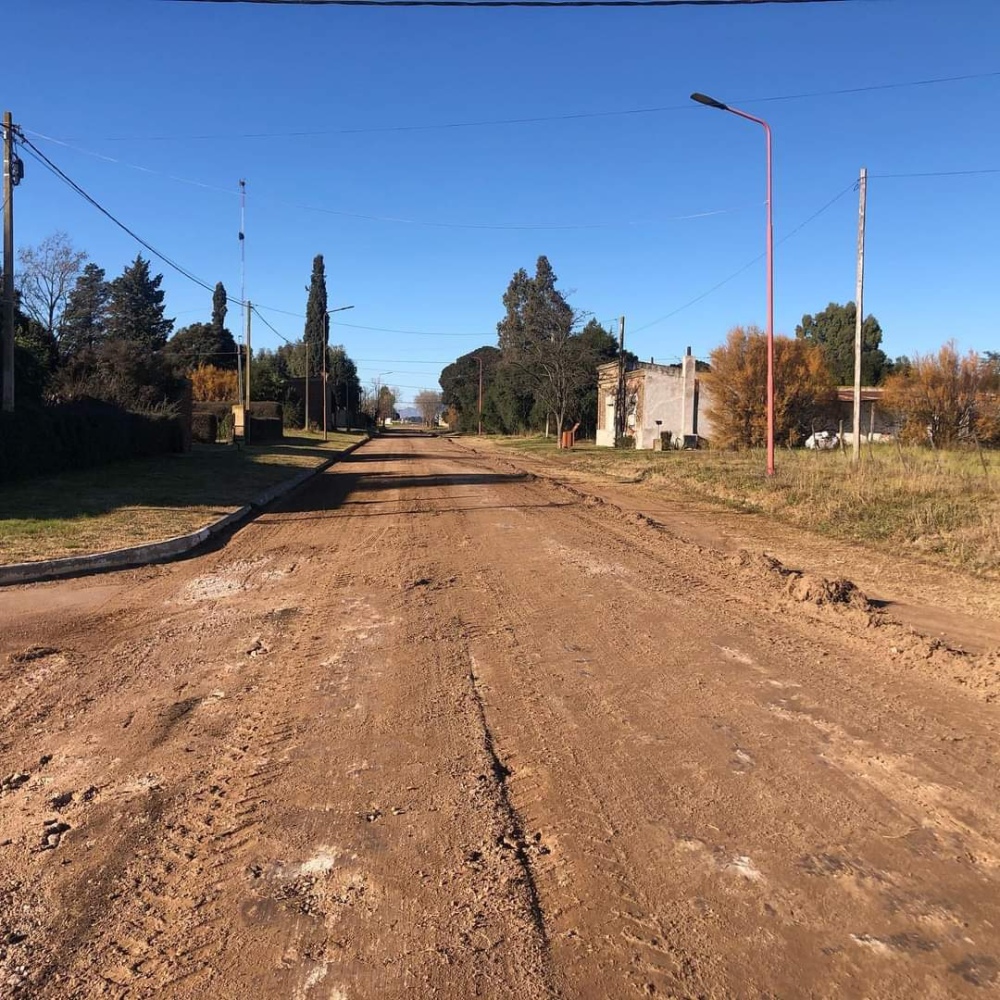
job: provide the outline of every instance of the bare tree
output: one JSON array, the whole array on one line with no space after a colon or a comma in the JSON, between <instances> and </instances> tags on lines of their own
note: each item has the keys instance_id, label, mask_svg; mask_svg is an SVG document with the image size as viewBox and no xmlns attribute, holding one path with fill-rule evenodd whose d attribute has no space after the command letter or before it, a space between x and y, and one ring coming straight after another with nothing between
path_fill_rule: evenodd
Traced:
<instances>
[{"instance_id":1,"label":"bare tree","mask_svg":"<svg viewBox=\"0 0 1000 1000\"><path fill-rule=\"evenodd\" d=\"M414 402L421 414L423 421L426 426L433 426L441 410L441 394L430 390L422 390L416 396Z\"/></svg>"},{"instance_id":2,"label":"bare tree","mask_svg":"<svg viewBox=\"0 0 1000 1000\"><path fill-rule=\"evenodd\" d=\"M66 233L58 231L47 237L36 246L25 246L19 251L20 269L20 296L23 309L50 333L54 333L67 298L87 258L86 252L74 249Z\"/></svg>"}]
</instances>

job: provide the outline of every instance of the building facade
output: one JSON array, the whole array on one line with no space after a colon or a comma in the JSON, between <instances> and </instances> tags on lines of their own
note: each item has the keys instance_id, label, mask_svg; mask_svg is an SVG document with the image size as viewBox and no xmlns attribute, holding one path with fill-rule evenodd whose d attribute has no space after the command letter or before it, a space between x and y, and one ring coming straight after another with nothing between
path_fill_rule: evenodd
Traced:
<instances>
[{"instance_id":1,"label":"building facade","mask_svg":"<svg viewBox=\"0 0 1000 1000\"><path fill-rule=\"evenodd\" d=\"M697 446L698 439L711 439L711 425L706 413L706 389L699 375L698 363L688 350L680 364L669 365L641 362L630 367L625 374L625 435L634 438L636 449L653 449L663 434L670 433L670 447ZM618 362L611 362L598 368L598 405L596 442L598 446L613 447L615 442L615 419L619 372Z\"/></svg>"}]
</instances>

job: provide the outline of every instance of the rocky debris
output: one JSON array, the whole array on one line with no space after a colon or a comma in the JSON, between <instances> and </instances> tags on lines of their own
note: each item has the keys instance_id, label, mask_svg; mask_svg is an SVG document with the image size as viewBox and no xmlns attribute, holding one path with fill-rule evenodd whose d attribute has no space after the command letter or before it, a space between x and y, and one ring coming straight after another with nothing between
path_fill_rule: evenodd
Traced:
<instances>
[{"instance_id":1,"label":"rocky debris","mask_svg":"<svg viewBox=\"0 0 1000 1000\"><path fill-rule=\"evenodd\" d=\"M0 780L0 795L13 791L20 787L28 781L31 776L29 772L14 772Z\"/></svg>"},{"instance_id":2,"label":"rocky debris","mask_svg":"<svg viewBox=\"0 0 1000 1000\"><path fill-rule=\"evenodd\" d=\"M51 818L44 821L44 827L41 840L40 850L50 850L59 847L63 836L71 829L70 825L56 818Z\"/></svg>"},{"instance_id":3,"label":"rocky debris","mask_svg":"<svg viewBox=\"0 0 1000 1000\"><path fill-rule=\"evenodd\" d=\"M9 659L11 663L26 663L56 655L61 651L58 648L42 646L34 646L20 652L10 654Z\"/></svg>"}]
</instances>

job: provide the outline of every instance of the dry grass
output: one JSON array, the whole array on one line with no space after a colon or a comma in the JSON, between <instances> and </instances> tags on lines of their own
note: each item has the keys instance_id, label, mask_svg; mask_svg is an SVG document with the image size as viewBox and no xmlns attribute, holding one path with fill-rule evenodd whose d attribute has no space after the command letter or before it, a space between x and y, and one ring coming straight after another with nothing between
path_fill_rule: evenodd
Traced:
<instances>
[{"instance_id":1,"label":"dry grass","mask_svg":"<svg viewBox=\"0 0 1000 1000\"><path fill-rule=\"evenodd\" d=\"M1000 453L963 451L942 452L885 445L864 448L860 468L852 469L849 452L779 451L776 460L777 471L773 480L764 476L764 452L641 452L598 449L589 443L563 453L543 438L513 439L503 439L502 446L530 452L559 465L625 482L641 482L669 493L691 495L740 511L766 514L786 522L840 538L874 545L991 577L1000 577Z\"/></svg>"},{"instance_id":2,"label":"dry grass","mask_svg":"<svg viewBox=\"0 0 1000 1000\"><path fill-rule=\"evenodd\" d=\"M102 551L160 540L191 532L255 499L269 487L317 465L360 438L358 434L332 433L324 444L321 434L299 432L277 444L239 449L222 445L196 445L190 453L118 463L100 468L24 481L4 487L0 493L0 563L8 564Z\"/></svg>"}]
</instances>

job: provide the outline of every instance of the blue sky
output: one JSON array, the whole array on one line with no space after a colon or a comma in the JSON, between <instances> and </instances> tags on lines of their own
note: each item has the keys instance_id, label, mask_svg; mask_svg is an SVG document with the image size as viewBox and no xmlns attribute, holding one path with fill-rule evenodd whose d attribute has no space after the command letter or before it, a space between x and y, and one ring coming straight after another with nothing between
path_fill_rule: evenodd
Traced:
<instances>
[{"instance_id":1,"label":"blue sky","mask_svg":"<svg viewBox=\"0 0 1000 1000\"><path fill-rule=\"evenodd\" d=\"M1000 349L996 302L1000 174L897 178L880 176L1000 168L1000 134L995 127L1000 81L1000 6L993 0L876 0L826 5L590 10L449 10L177 4L150 0L34 0L5 11L12 44L5 47L5 106L40 149L120 219L195 274L239 294L239 177L247 178L247 295L260 306L302 314L313 254L326 255L330 304L356 306L336 319L332 337L357 359L366 379L385 371L406 397L435 383L442 364L494 337L503 292L513 272L546 253L576 308L606 322L626 314L629 344L640 356L668 360L690 347L704 357L734 323L764 323L763 261L688 308L677 310L763 252L764 146L759 127L687 101L696 89L768 118L775 131L775 238L779 240L844 191L843 196L776 250L776 330L791 333L802 315L854 296L857 196L851 189L863 164L869 168L866 310L880 318L889 355L932 350L951 337L964 349ZM61 228L113 277L135 255L138 246L26 155L26 178L17 191L16 237L23 245ZM176 325L208 318L211 295L159 264ZM644 109L674 110L483 127L350 131ZM964 81L780 101L765 98L978 74L997 74ZM301 337L302 319L261 308L274 327L290 338ZM279 338L257 322L254 346L277 346ZM249 133L326 133L245 138Z\"/></svg>"}]
</instances>

